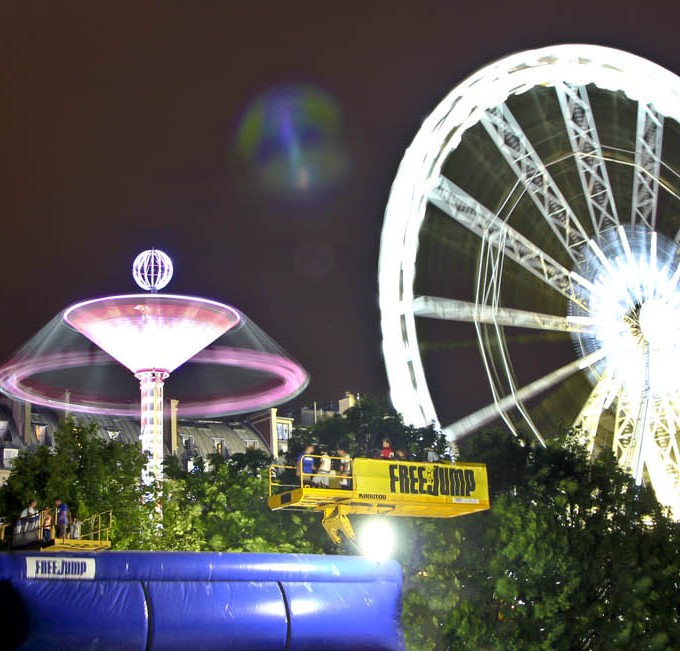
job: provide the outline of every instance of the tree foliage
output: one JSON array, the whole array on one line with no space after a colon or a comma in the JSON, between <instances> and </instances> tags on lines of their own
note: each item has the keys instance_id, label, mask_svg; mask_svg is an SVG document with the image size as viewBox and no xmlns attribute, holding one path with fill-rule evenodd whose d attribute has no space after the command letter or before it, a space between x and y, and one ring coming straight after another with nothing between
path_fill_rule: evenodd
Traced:
<instances>
[{"instance_id":1,"label":"tree foliage","mask_svg":"<svg viewBox=\"0 0 680 651\"><path fill-rule=\"evenodd\" d=\"M159 546L164 549L187 549L187 544L191 542L191 549L209 551L229 551L303 553L320 553L325 543L325 535L316 514L272 512L267 505L268 489L268 468L271 458L253 451L224 460L220 455L211 455L208 464L200 461L190 473L171 460L166 466L164 505L164 526Z\"/></svg>"},{"instance_id":2,"label":"tree foliage","mask_svg":"<svg viewBox=\"0 0 680 651\"><path fill-rule=\"evenodd\" d=\"M665 515L650 490L635 485L608 452L591 461L583 448L570 439L565 446L530 447L504 433L489 433L470 438L461 448L463 459L487 463L492 493L492 510L433 525L414 521L401 528L405 551L402 556L405 574L404 623L410 649L676 649L680 644L680 614L676 598L680 573L680 528Z\"/></svg>"},{"instance_id":3,"label":"tree foliage","mask_svg":"<svg viewBox=\"0 0 680 651\"><path fill-rule=\"evenodd\" d=\"M267 506L269 455L256 449L233 455L228 461L217 454L198 460L192 472L185 471L174 456L166 459L166 479L161 489L152 493L141 485L141 471L147 460L139 445L128 445L98 438L95 426L69 420L61 425L55 436L55 450L42 446L25 451L17 458L8 482L0 491L0 512L6 521L14 520L31 497L36 497L40 506L51 506L55 497L61 497L79 518L110 510L115 514L111 538L114 549L222 551L321 552L325 543L325 535L315 514L272 513Z\"/></svg>"}]
</instances>

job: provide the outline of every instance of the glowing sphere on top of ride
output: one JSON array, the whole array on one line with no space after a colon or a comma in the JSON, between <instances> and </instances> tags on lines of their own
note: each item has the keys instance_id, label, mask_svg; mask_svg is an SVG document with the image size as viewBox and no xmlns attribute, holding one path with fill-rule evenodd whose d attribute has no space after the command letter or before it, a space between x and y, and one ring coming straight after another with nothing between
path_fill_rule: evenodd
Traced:
<instances>
[{"instance_id":1,"label":"glowing sphere on top of ride","mask_svg":"<svg viewBox=\"0 0 680 651\"><path fill-rule=\"evenodd\" d=\"M136 257L133 263L133 277L138 286L145 290L155 292L167 286L171 279L173 274L173 267L171 259L165 252L155 249L151 249L142 252Z\"/></svg>"}]
</instances>

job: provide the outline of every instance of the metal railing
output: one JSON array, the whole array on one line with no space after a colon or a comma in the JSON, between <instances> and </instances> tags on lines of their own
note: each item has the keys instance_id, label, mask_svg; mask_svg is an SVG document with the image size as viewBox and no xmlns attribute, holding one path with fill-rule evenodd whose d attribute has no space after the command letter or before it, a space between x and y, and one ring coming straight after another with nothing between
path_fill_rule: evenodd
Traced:
<instances>
[{"instance_id":1,"label":"metal railing","mask_svg":"<svg viewBox=\"0 0 680 651\"><path fill-rule=\"evenodd\" d=\"M20 547L36 545L42 543L45 518L43 511L26 517L20 518L14 523L11 529L11 547Z\"/></svg>"},{"instance_id":2,"label":"metal railing","mask_svg":"<svg viewBox=\"0 0 680 651\"><path fill-rule=\"evenodd\" d=\"M12 528L12 523L2 523L0 526L0 543L5 543L9 538L8 529L11 534Z\"/></svg>"},{"instance_id":3,"label":"metal railing","mask_svg":"<svg viewBox=\"0 0 680 651\"><path fill-rule=\"evenodd\" d=\"M11 529L11 547L16 548L47 545L79 540L108 543L113 520L112 510L94 514L82 520L72 519L64 529L62 537L57 535L58 531L55 525L57 521L57 514L56 510L43 509L34 515L18 519L15 523L4 524L0 533L0 540L4 540L7 528Z\"/></svg>"},{"instance_id":4,"label":"metal railing","mask_svg":"<svg viewBox=\"0 0 680 651\"><path fill-rule=\"evenodd\" d=\"M325 455L303 454L296 466L273 464L269 467L269 494L272 495L304 487L343 489L351 486L352 474L342 470L348 460L343 457ZM319 470L325 464L330 470Z\"/></svg>"},{"instance_id":5,"label":"metal railing","mask_svg":"<svg viewBox=\"0 0 680 651\"><path fill-rule=\"evenodd\" d=\"M82 540L89 540L101 542L108 542L113 521L112 511L108 510L91 516L78 523L79 527L78 538ZM71 531L74 532L74 525L72 521L71 526Z\"/></svg>"}]
</instances>

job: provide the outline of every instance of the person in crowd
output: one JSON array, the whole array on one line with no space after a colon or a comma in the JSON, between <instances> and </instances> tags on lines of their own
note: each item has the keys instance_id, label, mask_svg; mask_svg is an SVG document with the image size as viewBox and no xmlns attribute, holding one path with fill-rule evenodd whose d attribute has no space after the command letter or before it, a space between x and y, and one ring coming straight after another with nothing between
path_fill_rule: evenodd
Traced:
<instances>
[{"instance_id":1,"label":"person in crowd","mask_svg":"<svg viewBox=\"0 0 680 651\"><path fill-rule=\"evenodd\" d=\"M390 459L394 458L394 454L390 438L386 437L382 439L382 447L380 455L383 459Z\"/></svg>"},{"instance_id":2,"label":"person in crowd","mask_svg":"<svg viewBox=\"0 0 680 651\"><path fill-rule=\"evenodd\" d=\"M329 480L331 468L331 458L326 448L323 448L321 452L321 457L318 465L317 474L313 479L312 484L318 486L328 488L330 484Z\"/></svg>"},{"instance_id":3,"label":"person in crowd","mask_svg":"<svg viewBox=\"0 0 680 651\"><path fill-rule=\"evenodd\" d=\"M49 509L45 508L41 513L42 520L43 526L43 543L49 542L52 538L52 515Z\"/></svg>"},{"instance_id":4,"label":"person in crowd","mask_svg":"<svg viewBox=\"0 0 680 651\"><path fill-rule=\"evenodd\" d=\"M58 497L54 499L54 503L56 511L56 538L66 538L71 518L70 512L67 504Z\"/></svg>"},{"instance_id":5,"label":"person in crowd","mask_svg":"<svg viewBox=\"0 0 680 651\"><path fill-rule=\"evenodd\" d=\"M315 470L315 460L313 456L315 453L316 449L314 444L308 444L305 449L298 457L296 464L296 473L301 479L304 486L310 486Z\"/></svg>"},{"instance_id":6,"label":"person in crowd","mask_svg":"<svg viewBox=\"0 0 680 651\"><path fill-rule=\"evenodd\" d=\"M36 509L37 505L37 499L30 499L26 507L21 511L20 518L27 518L36 515L37 511Z\"/></svg>"},{"instance_id":7,"label":"person in crowd","mask_svg":"<svg viewBox=\"0 0 680 651\"><path fill-rule=\"evenodd\" d=\"M340 468L339 472L340 476L340 487L344 489L352 490L352 483L351 458L348 453L346 447L340 444L337 448L337 455L340 459Z\"/></svg>"},{"instance_id":8,"label":"person in crowd","mask_svg":"<svg viewBox=\"0 0 680 651\"><path fill-rule=\"evenodd\" d=\"M73 517L70 527L70 539L79 539L81 530L81 524L78 518Z\"/></svg>"},{"instance_id":9,"label":"person in crowd","mask_svg":"<svg viewBox=\"0 0 680 651\"><path fill-rule=\"evenodd\" d=\"M407 461L409 460L409 456L405 449L401 449L403 448L399 448L395 450L394 455L394 459L398 461Z\"/></svg>"},{"instance_id":10,"label":"person in crowd","mask_svg":"<svg viewBox=\"0 0 680 651\"><path fill-rule=\"evenodd\" d=\"M423 460L427 462L436 462L440 460L439 456L434 449L430 447L426 447Z\"/></svg>"}]
</instances>

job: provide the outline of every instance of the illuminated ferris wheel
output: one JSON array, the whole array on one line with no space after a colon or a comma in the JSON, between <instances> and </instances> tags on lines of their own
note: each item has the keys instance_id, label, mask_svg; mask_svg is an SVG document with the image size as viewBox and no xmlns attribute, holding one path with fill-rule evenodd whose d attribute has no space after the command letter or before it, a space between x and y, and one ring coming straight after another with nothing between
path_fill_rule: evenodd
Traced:
<instances>
[{"instance_id":1,"label":"illuminated ferris wheel","mask_svg":"<svg viewBox=\"0 0 680 651\"><path fill-rule=\"evenodd\" d=\"M531 431L540 441L574 423L591 452L608 446L638 481L651 481L660 500L680 516L680 331L680 78L655 64L623 51L588 45L563 45L515 54L485 67L454 89L427 118L401 162L387 206L380 247L379 286L384 355L393 404L414 425L438 424L454 440L502 418L511 431ZM482 395L481 404L462 403L460 395ZM482 380L476 393L473 357ZM473 355L464 346L472 341Z\"/></svg>"}]
</instances>

